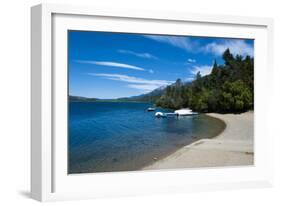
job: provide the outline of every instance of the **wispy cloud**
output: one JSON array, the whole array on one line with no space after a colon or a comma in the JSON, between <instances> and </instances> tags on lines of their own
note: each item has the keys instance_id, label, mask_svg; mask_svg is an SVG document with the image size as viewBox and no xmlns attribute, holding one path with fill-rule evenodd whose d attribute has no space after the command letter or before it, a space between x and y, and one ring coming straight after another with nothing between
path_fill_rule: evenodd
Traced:
<instances>
[{"instance_id":1,"label":"wispy cloud","mask_svg":"<svg viewBox=\"0 0 281 206\"><path fill-rule=\"evenodd\" d=\"M153 90L162 86L165 86L173 83L175 81L161 80L152 80L125 75L120 74L116 74L98 73L88 73L88 75L102 77L106 79L117 81L119 81L129 83L127 86L131 88L142 90L145 92L149 92Z\"/></svg>"},{"instance_id":2,"label":"wispy cloud","mask_svg":"<svg viewBox=\"0 0 281 206\"><path fill-rule=\"evenodd\" d=\"M235 55L239 55L246 56L246 55L253 56L254 54L254 49L252 45L248 44L247 43L245 40L238 40L232 39L234 40L225 40L218 42L214 42L210 43L205 46L204 51L207 52L212 53L218 56L221 56L226 49L229 48L231 53Z\"/></svg>"},{"instance_id":3,"label":"wispy cloud","mask_svg":"<svg viewBox=\"0 0 281 206\"><path fill-rule=\"evenodd\" d=\"M144 37L160 42L163 42L172 45L172 46L180 48L190 52L195 52L197 49L197 42L193 41L188 37L178 36L168 36L148 35L144 35Z\"/></svg>"},{"instance_id":4,"label":"wispy cloud","mask_svg":"<svg viewBox=\"0 0 281 206\"><path fill-rule=\"evenodd\" d=\"M128 84L128 87L136 89L141 90L144 92L149 92L154 90L158 88L159 87L154 86L156 85L141 84Z\"/></svg>"},{"instance_id":5,"label":"wispy cloud","mask_svg":"<svg viewBox=\"0 0 281 206\"><path fill-rule=\"evenodd\" d=\"M166 43L171 45L185 50L189 52L195 53L199 53L203 52L207 53L211 53L217 56L221 56L226 49L229 48L231 52L235 55L240 54L238 55L247 56L245 55L253 56L254 54L254 49L252 45L248 44L245 40L239 39L232 39L216 41L207 44L203 44L199 41L195 41L194 39L188 37L180 36L172 36L144 35L144 37L160 42ZM191 61L194 59L189 59L192 60L187 62L190 63L196 63Z\"/></svg>"},{"instance_id":6,"label":"wispy cloud","mask_svg":"<svg viewBox=\"0 0 281 206\"><path fill-rule=\"evenodd\" d=\"M173 83L173 81L163 80L152 80L135 77L126 75L119 74L115 74L99 73L88 73L89 75L96 76L106 77L108 79L120 81L132 83L149 84L155 85L155 84L160 86L165 85L167 85Z\"/></svg>"},{"instance_id":7,"label":"wispy cloud","mask_svg":"<svg viewBox=\"0 0 281 206\"><path fill-rule=\"evenodd\" d=\"M209 65L204 65L200 66L193 66L192 70L191 71L192 74L195 75L199 72L200 72L201 76L205 76L211 73L212 69L213 66Z\"/></svg>"},{"instance_id":8,"label":"wispy cloud","mask_svg":"<svg viewBox=\"0 0 281 206\"><path fill-rule=\"evenodd\" d=\"M102 61L98 61L82 60L77 60L75 61L79 63L90 64L103 66L114 67L123 68L135 70L141 71L145 71L145 69L134 65L127 64L116 62Z\"/></svg>"},{"instance_id":9,"label":"wispy cloud","mask_svg":"<svg viewBox=\"0 0 281 206\"><path fill-rule=\"evenodd\" d=\"M152 59L158 59L157 57L149 53L138 53L133 51L127 50L118 50L119 53L128 54L136 56L141 58Z\"/></svg>"},{"instance_id":10,"label":"wispy cloud","mask_svg":"<svg viewBox=\"0 0 281 206\"><path fill-rule=\"evenodd\" d=\"M194 59L189 58L187 61L189 63L196 63L196 60Z\"/></svg>"}]
</instances>

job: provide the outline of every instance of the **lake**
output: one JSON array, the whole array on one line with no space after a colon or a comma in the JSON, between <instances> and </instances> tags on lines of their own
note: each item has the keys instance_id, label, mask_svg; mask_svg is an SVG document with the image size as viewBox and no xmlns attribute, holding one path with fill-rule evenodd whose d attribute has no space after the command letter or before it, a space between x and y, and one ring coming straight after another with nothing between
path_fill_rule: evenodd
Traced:
<instances>
[{"instance_id":1,"label":"lake","mask_svg":"<svg viewBox=\"0 0 281 206\"><path fill-rule=\"evenodd\" d=\"M106 172L119 171L131 171L138 170L166 156L199 138L210 138L215 136L221 132L226 125L221 121L203 114L192 116L179 117L155 118L154 114L158 111L165 112L172 112L174 110L158 109L154 112L148 112L145 110L153 105L149 103L108 102L69 102L68 131L68 174L81 173Z\"/></svg>"}]
</instances>

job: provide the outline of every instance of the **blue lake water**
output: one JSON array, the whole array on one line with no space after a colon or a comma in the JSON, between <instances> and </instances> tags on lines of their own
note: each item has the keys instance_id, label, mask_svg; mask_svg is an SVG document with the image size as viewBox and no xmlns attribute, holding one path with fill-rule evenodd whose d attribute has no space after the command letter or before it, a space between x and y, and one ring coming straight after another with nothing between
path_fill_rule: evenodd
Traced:
<instances>
[{"instance_id":1,"label":"blue lake water","mask_svg":"<svg viewBox=\"0 0 281 206\"><path fill-rule=\"evenodd\" d=\"M225 126L221 121L203 114L194 116L161 118L155 118L155 112L148 112L145 110L153 105L146 103L105 102L104 102L69 102L68 145L68 174L79 173L105 172L116 171L127 171L138 170L147 165L155 161L168 155L178 149L199 138L209 138L214 136L221 132ZM171 110L158 109L155 111L172 112Z\"/></svg>"}]
</instances>

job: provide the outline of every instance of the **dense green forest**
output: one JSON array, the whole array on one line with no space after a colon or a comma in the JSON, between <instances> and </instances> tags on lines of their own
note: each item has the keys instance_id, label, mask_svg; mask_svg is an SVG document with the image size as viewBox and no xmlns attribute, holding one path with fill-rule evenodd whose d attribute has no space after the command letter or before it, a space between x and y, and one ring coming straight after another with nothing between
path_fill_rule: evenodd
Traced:
<instances>
[{"instance_id":1,"label":"dense green forest","mask_svg":"<svg viewBox=\"0 0 281 206\"><path fill-rule=\"evenodd\" d=\"M162 95L155 101L157 106L167 108L177 109L188 107L196 111L205 112L241 112L253 109L254 105L254 59L249 56L243 57L239 55L235 56L235 57L231 54L229 49L227 49L222 56L225 62L224 65L218 65L216 61L214 63L211 74L202 77L199 71L197 74L195 80L189 83L183 83L179 78L174 85L167 86Z\"/></svg>"}]
</instances>

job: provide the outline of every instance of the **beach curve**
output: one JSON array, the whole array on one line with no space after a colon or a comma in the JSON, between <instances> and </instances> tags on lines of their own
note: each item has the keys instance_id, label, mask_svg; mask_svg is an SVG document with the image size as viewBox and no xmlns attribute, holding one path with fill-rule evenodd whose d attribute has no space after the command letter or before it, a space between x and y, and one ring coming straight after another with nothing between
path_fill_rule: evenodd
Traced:
<instances>
[{"instance_id":1,"label":"beach curve","mask_svg":"<svg viewBox=\"0 0 281 206\"><path fill-rule=\"evenodd\" d=\"M254 129L253 125L254 115L252 111L239 114L226 114L208 113L209 116L219 119L226 123L226 128L216 137L209 139L201 139L183 147L170 155L151 164L143 168L143 170L160 169L189 168L212 167L254 165Z\"/></svg>"}]
</instances>

